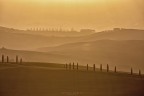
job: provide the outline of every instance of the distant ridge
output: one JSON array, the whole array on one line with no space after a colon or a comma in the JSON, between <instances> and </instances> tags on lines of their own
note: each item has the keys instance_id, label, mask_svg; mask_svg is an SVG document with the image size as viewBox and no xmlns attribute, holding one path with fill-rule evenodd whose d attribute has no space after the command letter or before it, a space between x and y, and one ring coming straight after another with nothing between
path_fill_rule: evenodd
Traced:
<instances>
[{"instance_id":1,"label":"distant ridge","mask_svg":"<svg viewBox=\"0 0 144 96\"><path fill-rule=\"evenodd\" d=\"M88 42L100 40L144 40L144 30L134 29L127 29L115 28L114 30L104 31L100 32L85 36L72 37L66 36L67 37L51 36L44 36L36 34L32 34L22 33L26 31L24 31L8 28L8 29L4 27L0 27L0 46L3 46L8 48L17 49L25 49L23 50L30 49L36 49L42 47L48 47L61 45L70 43L83 42Z\"/></svg>"},{"instance_id":2,"label":"distant ridge","mask_svg":"<svg viewBox=\"0 0 144 96\"><path fill-rule=\"evenodd\" d=\"M96 33L91 35L87 37L87 40L93 40L91 41L98 40L106 39L109 40L144 40L144 30L136 29L129 29L119 28L115 28L112 30L108 30Z\"/></svg>"},{"instance_id":3,"label":"distant ridge","mask_svg":"<svg viewBox=\"0 0 144 96\"><path fill-rule=\"evenodd\" d=\"M91 29L82 29L79 31L73 30L75 29L66 30L59 28L61 29L55 28L50 28L46 29L42 28L33 28L25 30L23 30L11 28L4 27L0 26L0 31L9 32L22 33L34 35L50 36L63 37L67 37L65 36L72 37L76 37L89 35L95 33L95 30Z\"/></svg>"}]
</instances>

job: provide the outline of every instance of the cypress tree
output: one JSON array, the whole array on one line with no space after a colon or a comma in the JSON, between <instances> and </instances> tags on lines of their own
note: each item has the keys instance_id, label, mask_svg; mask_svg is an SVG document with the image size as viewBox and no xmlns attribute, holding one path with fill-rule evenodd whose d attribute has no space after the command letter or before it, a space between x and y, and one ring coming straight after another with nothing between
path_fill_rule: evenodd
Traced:
<instances>
[{"instance_id":1,"label":"cypress tree","mask_svg":"<svg viewBox=\"0 0 144 96\"><path fill-rule=\"evenodd\" d=\"M93 66L93 70L95 71L95 63Z\"/></svg>"},{"instance_id":2,"label":"cypress tree","mask_svg":"<svg viewBox=\"0 0 144 96\"><path fill-rule=\"evenodd\" d=\"M69 65L69 69L71 70L71 62Z\"/></svg>"},{"instance_id":3,"label":"cypress tree","mask_svg":"<svg viewBox=\"0 0 144 96\"><path fill-rule=\"evenodd\" d=\"M20 62L21 64L23 61L21 57Z\"/></svg>"},{"instance_id":4,"label":"cypress tree","mask_svg":"<svg viewBox=\"0 0 144 96\"><path fill-rule=\"evenodd\" d=\"M67 68L67 62L66 64L66 70Z\"/></svg>"},{"instance_id":5,"label":"cypress tree","mask_svg":"<svg viewBox=\"0 0 144 96\"><path fill-rule=\"evenodd\" d=\"M18 63L18 56L16 56L16 63Z\"/></svg>"},{"instance_id":6,"label":"cypress tree","mask_svg":"<svg viewBox=\"0 0 144 96\"><path fill-rule=\"evenodd\" d=\"M87 63L87 70L88 72L88 67L89 67Z\"/></svg>"},{"instance_id":7,"label":"cypress tree","mask_svg":"<svg viewBox=\"0 0 144 96\"><path fill-rule=\"evenodd\" d=\"M133 69L131 67L131 75L133 75Z\"/></svg>"},{"instance_id":8,"label":"cypress tree","mask_svg":"<svg viewBox=\"0 0 144 96\"><path fill-rule=\"evenodd\" d=\"M141 76L141 70L139 70L139 76Z\"/></svg>"},{"instance_id":9,"label":"cypress tree","mask_svg":"<svg viewBox=\"0 0 144 96\"><path fill-rule=\"evenodd\" d=\"M115 65L115 74L117 71L117 67Z\"/></svg>"},{"instance_id":10,"label":"cypress tree","mask_svg":"<svg viewBox=\"0 0 144 96\"><path fill-rule=\"evenodd\" d=\"M109 72L109 65L107 63L107 72Z\"/></svg>"},{"instance_id":11,"label":"cypress tree","mask_svg":"<svg viewBox=\"0 0 144 96\"><path fill-rule=\"evenodd\" d=\"M9 57L7 55L7 63L9 63Z\"/></svg>"},{"instance_id":12,"label":"cypress tree","mask_svg":"<svg viewBox=\"0 0 144 96\"><path fill-rule=\"evenodd\" d=\"M77 65L77 71L79 69L78 66L78 62Z\"/></svg>"},{"instance_id":13,"label":"cypress tree","mask_svg":"<svg viewBox=\"0 0 144 96\"><path fill-rule=\"evenodd\" d=\"M100 69L102 72L102 64L100 64Z\"/></svg>"},{"instance_id":14,"label":"cypress tree","mask_svg":"<svg viewBox=\"0 0 144 96\"><path fill-rule=\"evenodd\" d=\"M2 63L4 63L4 55L2 55Z\"/></svg>"},{"instance_id":15,"label":"cypress tree","mask_svg":"<svg viewBox=\"0 0 144 96\"><path fill-rule=\"evenodd\" d=\"M73 61L73 70L75 69L74 65L75 66Z\"/></svg>"}]
</instances>

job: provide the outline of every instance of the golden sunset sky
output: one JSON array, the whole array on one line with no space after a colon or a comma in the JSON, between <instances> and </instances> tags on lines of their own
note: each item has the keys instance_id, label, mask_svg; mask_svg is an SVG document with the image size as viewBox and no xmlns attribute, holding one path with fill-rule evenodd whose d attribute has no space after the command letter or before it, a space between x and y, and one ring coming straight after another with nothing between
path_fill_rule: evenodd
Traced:
<instances>
[{"instance_id":1,"label":"golden sunset sky","mask_svg":"<svg viewBox=\"0 0 144 96\"><path fill-rule=\"evenodd\" d=\"M58 28L60 27L65 28L73 28L77 29L84 28L93 28L97 30L101 30L110 29L115 27L132 28L137 28L144 29L144 0L0 0L0 25L3 26L16 28L23 29L34 27L38 27L47 28L51 27Z\"/></svg>"}]
</instances>

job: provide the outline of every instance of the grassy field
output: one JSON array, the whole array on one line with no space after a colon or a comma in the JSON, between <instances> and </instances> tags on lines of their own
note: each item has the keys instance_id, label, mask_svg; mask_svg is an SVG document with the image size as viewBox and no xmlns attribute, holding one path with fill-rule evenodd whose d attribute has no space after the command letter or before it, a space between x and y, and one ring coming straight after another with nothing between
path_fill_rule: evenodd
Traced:
<instances>
[{"instance_id":1,"label":"grassy field","mask_svg":"<svg viewBox=\"0 0 144 96\"><path fill-rule=\"evenodd\" d=\"M132 75L124 73L115 73L109 72L111 73L97 71L93 71L79 70L80 71L74 70L66 70L62 64L56 64L36 63L25 63L20 65L14 64L0 64L0 96L144 96L144 90L143 92L144 86L144 77L140 76Z\"/></svg>"}]
</instances>

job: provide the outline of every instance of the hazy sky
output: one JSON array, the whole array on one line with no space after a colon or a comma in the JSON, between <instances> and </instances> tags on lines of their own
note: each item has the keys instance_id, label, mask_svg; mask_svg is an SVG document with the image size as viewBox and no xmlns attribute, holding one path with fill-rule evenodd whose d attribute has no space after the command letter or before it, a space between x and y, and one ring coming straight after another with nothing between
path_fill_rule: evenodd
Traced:
<instances>
[{"instance_id":1,"label":"hazy sky","mask_svg":"<svg viewBox=\"0 0 144 96\"><path fill-rule=\"evenodd\" d=\"M42 27L47 27L45 28L51 27L60 28L58 27L67 28L77 28L75 29L84 28L93 28L97 30L101 30L110 29L114 27L135 28L139 28L144 29L144 0L0 0L0 25L3 26L10 27L19 28Z\"/></svg>"}]
</instances>

